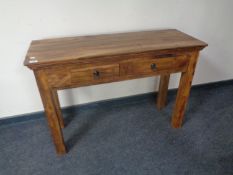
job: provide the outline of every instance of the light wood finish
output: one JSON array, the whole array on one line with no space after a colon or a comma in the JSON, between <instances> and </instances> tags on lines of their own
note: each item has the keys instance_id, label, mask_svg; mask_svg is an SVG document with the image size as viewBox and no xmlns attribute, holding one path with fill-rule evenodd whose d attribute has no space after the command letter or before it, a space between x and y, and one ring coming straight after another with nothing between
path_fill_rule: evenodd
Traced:
<instances>
[{"instance_id":1,"label":"light wood finish","mask_svg":"<svg viewBox=\"0 0 233 175\"><path fill-rule=\"evenodd\" d=\"M190 89L192 84L192 80L194 75L195 69L196 66L199 53L200 52L192 52L194 53L190 53L190 59L187 71L183 72L182 72L180 81L177 95L176 100L175 106L172 117L172 125L174 128L178 128L181 127L184 114L188 99L190 93Z\"/></svg>"},{"instance_id":2,"label":"light wood finish","mask_svg":"<svg viewBox=\"0 0 233 175\"><path fill-rule=\"evenodd\" d=\"M192 78L199 51L208 45L207 44L175 29L168 30L150 31L90 36L85 36L51 39L32 41L24 62L24 64L33 70L35 75L48 120L57 153L62 154L66 152L65 146L62 133L62 129L64 125L58 97L57 90L120 81L159 75L161 76L160 85L157 102L157 106L160 110L165 106L170 73L182 72L180 84L172 119L172 125L177 128L181 126L182 121L191 85Z\"/></svg>"},{"instance_id":3,"label":"light wood finish","mask_svg":"<svg viewBox=\"0 0 233 175\"><path fill-rule=\"evenodd\" d=\"M157 108L160 110L166 106L167 98L168 87L169 85L170 74L163 74L165 75L161 75L160 78L159 88L157 100Z\"/></svg>"}]
</instances>

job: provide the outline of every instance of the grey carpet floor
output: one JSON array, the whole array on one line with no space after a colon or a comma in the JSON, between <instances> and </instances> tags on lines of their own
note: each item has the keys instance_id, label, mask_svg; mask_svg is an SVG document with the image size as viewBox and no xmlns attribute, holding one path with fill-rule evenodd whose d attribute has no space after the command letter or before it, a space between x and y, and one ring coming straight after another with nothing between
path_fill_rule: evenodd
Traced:
<instances>
[{"instance_id":1,"label":"grey carpet floor","mask_svg":"<svg viewBox=\"0 0 233 175\"><path fill-rule=\"evenodd\" d=\"M167 107L160 112L155 108L154 95L147 95L105 102L91 104L82 106L64 115L67 125L64 131L64 135L69 151L67 155L63 156L57 156L54 149L47 126L45 118L6 125L0 127L0 175L59 175L185 175L233 175L233 83L222 85L215 85L193 88L185 117L184 126L180 129L173 129L170 125L170 118L175 98L175 92L169 92Z\"/></svg>"}]
</instances>

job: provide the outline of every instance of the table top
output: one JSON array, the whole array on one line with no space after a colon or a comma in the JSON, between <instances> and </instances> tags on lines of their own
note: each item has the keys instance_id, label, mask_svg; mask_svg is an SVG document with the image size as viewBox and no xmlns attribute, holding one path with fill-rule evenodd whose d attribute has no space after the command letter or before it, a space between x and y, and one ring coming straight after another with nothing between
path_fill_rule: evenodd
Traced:
<instances>
[{"instance_id":1,"label":"table top","mask_svg":"<svg viewBox=\"0 0 233 175\"><path fill-rule=\"evenodd\" d=\"M173 49L192 48L196 48L201 49L208 45L205 42L201 41L186 34L175 29L168 29L166 30L155 30L151 31L131 32L127 33L105 34L100 35L84 36L70 37L50 39L36 40L32 41L31 43L24 62L24 65L29 66L48 65L56 63L62 63L72 61L79 59L92 58L106 56L110 56L122 54L137 53L150 51L167 50Z\"/></svg>"}]
</instances>

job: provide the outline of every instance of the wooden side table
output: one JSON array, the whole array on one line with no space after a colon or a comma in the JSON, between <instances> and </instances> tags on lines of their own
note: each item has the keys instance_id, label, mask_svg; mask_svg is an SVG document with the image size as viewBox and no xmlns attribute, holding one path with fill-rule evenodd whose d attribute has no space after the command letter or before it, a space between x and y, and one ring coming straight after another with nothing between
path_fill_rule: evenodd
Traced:
<instances>
[{"instance_id":1,"label":"wooden side table","mask_svg":"<svg viewBox=\"0 0 233 175\"><path fill-rule=\"evenodd\" d=\"M61 128L65 128L60 107L57 90L113 82L160 75L160 83L157 101L157 106L159 110L165 106L170 74L173 73L181 72L181 77L178 91L174 109L172 116L172 126L176 128L181 127L182 121L189 95L193 77L200 50L207 46L207 44L186 34L174 29L167 30L149 31L90 36L68 37L64 38L50 39L32 41L25 60L24 65L33 70L37 82L54 143L58 154L62 154L66 153L66 149Z\"/></svg>"}]
</instances>

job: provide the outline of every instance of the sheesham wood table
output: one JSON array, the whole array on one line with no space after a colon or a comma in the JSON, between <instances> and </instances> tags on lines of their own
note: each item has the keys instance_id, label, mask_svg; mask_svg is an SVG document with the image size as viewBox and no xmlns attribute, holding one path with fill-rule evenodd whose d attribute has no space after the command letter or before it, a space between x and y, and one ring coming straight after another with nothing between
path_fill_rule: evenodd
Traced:
<instances>
[{"instance_id":1,"label":"sheesham wood table","mask_svg":"<svg viewBox=\"0 0 233 175\"><path fill-rule=\"evenodd\" d=\"M179 128L181 125L189 95L196 64L198 59L199 51L208 45L207 44L186 34L174 29L161 30L123 33L90 36L67 37L63 38L38 40L32 41L23 64L33 70L37 83L53 140L58 154L66 154L66 149L61 128L64 128L64 124L58 97L57 90L85 86L93 85L153 76L160 75L160 82L157 100L157 108L162 109L166 104L166 99L170 74L173 73L181 72L181 76L171 123L174 128Z\"/></svg>"}]
</instances>

